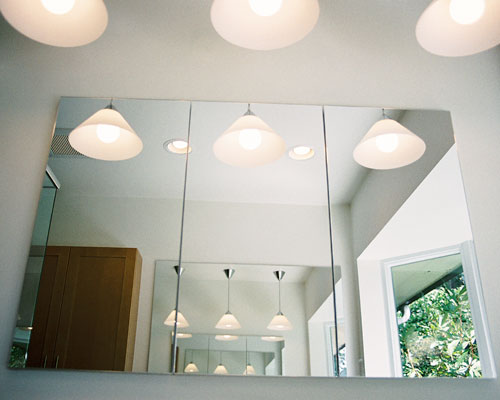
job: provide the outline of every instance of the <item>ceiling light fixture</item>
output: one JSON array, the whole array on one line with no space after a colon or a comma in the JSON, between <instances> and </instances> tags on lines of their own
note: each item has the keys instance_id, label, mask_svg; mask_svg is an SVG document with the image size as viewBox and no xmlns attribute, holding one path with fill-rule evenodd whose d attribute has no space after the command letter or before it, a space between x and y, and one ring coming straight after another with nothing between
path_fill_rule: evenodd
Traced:
<instances>
[{"instance_id":1,"label":"ceiling light fixture","mask_svg":"<svg viewBox=\"0 0 500 400\"><path fill-rule=\"evenodd\" d=\"M285 275L285 271L279 270L273 272L275 276L278 280L279 294L279 305L277 314L273 318L267 327L267 329L274 330L284 331L292 329L292 325L286 317L281 310L281 281Z\"/></svg>"},{"instance_id":2,"label":"ceiling light fixture","mask_svg":"<svg viewBox=\"0 0 500 400\"><path fill-rule=\"evenodd\" d=\"M281 157L286 148L284 140L276 133L261 119L254 114L250 109L250 104L248 104L248 109L246 113L232 124L216 141L213 146L213 150L216 157L221 161L232 166L245 167L253 167L263 165L274 161Z\"/></svg>"},{"instance_id":3,"label":"ceiling light fixture","mask_svg":"<svg viewBox=\"0 0 500 400\"><path fill-rule=\"evenodd\" d=\"M225 334L223 335L216 335L215 338L216 340L221 341L233 341L238 339L239 337L240 336L232 335Z\"/></svg>"},{"instance_id":4,"label":"ceiling light fixture","mask_svg":"<svg viewBox=\"0 0 500 400\"><path fill-rule=\"evenodd\" d=\"M177 326L177 328L182 328L189 327L189 323L180 311L178 311L174 308L170 313L166 319L165 318L164 324L168 326ZM185 270L184 268L176 265L173 268L179 280Z\"/></svg>"},{"instance_id":5,"label":"ceiling light fixture","mask_svg":"<svg viewBox=\"0 0 500 400\"><path fill-rule=\"evenodd\" d=\"M382 110L383 118L374 124L356 147L353 153L353 157L357 163L367 168L384 170L398 168L408 165L418 160L425 152L426 146L424 141L408 129L396 121L387 117L384 110Z\"/></svg>"},{"instance_id":6,"label":"ceiling light fixture","mask_svg":"<svg viewBox=\"0 0 500 400\"><path fill-rule=\"evenodd\" d=\"M500 1L496 0L434 0L421 15L416 26L416 36L419 43L422 47L431 53L443 56L465 56L475 54L490 49L500 43Z\"/></svg>"},{"instance_id":7,"label":"ceiling light fixture","mask_svg":"<svg viewBox=\"0 0 500 400\"><path fill-rule=\"evenodd\" d=\"M227 309L226 313L222 316L214 328L221 329L227 329L225 330L234 329L240 329L241 325L236 318L230 311L230 281L235 271L234 269L224 269L224 272L227 278Z\"/></svg>"},{"instance_id":8,"label":"ceiling light fixture","mask_svg":"<svg viewBox=\"0 0 500 400\"><path fill-rule=\"evenodd\" d=\"M250 355L248 351L248 337L245 337L245 348L246 364L245 371L244 369L243 375L255 375L256 373L255 369L254 368L251 364Z\"/></svg>"},{"instance_id":9,"label":"ceiling light fixture","mask_svg":"<svg viewBox=\"0 0 500 400\"><path fill-rule=\"evenodd\" d=\"M185 373L195 373L199 372L199 370L193 360L193 350L191 350L191 360L186 366L184 370ZM186 351L187 353L187 350Z\"/></svg>"},{"instance_id":10,"label":"ceiling light fixture","mask_svg":"<svg viewBox=\"0 0 500 400\"><path fill-rule=\"evenodd\" d=\"M261 340L269 342L277 342L284 341L284 338L281 336L263 336L262 335Z\"/></svg>"},{"instance_id":11,"label":"ceiling light fixture","mask_svg":"<svg viewBox=\"0 0 500 400\"><path fill-rule=\"evenodd\" d=\"M300 160L305 160L309 159L313 157L315 153L313 149L311 147L300 145L302 146L296 146L291 149L288 154L291 159L302 161Z\"/></svg>"},{"instance_id":12,"label":"ceiling light fixture","mask_svg":"<svg viewBox=\"0 0 500 400\"><path fill-rule=\"evenodd\" d=\"M219 35L229 42L238 46L255 50L271 50L286 47L301 40L312 31L319 17L319 5L317 0L214 0L211 9L211 17L212 25Z\"/></svg>"},{"instance_id":13,"label":"ceiling light fixture","mask_svg":"<svg viewBox=\"0 0 500 400\"><path fill-rule=\"evenodd\" d=\"M177 338L180 339L187 338L191 338L192 336L192 334L191 333L177 332ZM174 333L172 330L172 335L173 337Z\"/></svg>"},{"instance_id":14,"label":"ceiling light fixture","mask_svg":"<svg viewBox=\"0 0 500 400\"><path fill-rule=\"evenodd\" d=\"M219 364L218 364L213 373L216 374L223 375L228 374L228 371L222 362L222 352L219 352L220 356Z\"/></svg>"},{"instance_id":15,"label":"ceiling light fixture","mask_svg":"<svg viewBox=\"0 0 500 400\"><path fill-rule=\"evenodd\" d=\"M192 149L185 140L181 139L171 139L163 143L163 145L164 149L172 153L177 154L182 154L191 153Z\"/></svg>"},{"instance_id":16,"label":"ceiling light fixture","mask_svg":"<svg viewBox=\"0 0 500 400\"><path fill-rule=\"evenodd\" d=\"M111 105L98 111L82 123L71 132L68 138L70 145L80 153L92 158L110 161L116 161L129 159L138 155L143 150L143 144L141 140L121 114Z\"/></svg>"},{"instance_id":17,"label":"ceiling light fixture","mask_svg":"<svg viewBox=\"0 0 500 400\"><path fill-rule=\"evenodd\" d=\"M59 47L73 47L85 45L99 38L106 28L108 21L108 15L106 7L102 0L0 0L0 11L8 22L17 30L24 35L38 42Z\"/></svg>"}]
</instances>

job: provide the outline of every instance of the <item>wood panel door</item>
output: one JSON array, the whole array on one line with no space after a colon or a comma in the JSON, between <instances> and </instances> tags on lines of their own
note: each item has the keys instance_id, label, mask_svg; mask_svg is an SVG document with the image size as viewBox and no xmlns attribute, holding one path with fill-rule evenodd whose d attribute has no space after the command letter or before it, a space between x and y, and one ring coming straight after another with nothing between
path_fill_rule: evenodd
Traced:
<instances>
[{"instance_id":1,"label":"wood panel door","mask_svg":"<svg viewBox=\"0 0 500 400\"><path fill-rule=\"evenodd\" d=\"M51 246L46 248L44 262L39 285L33 323L28 350L27 367L36 367L49 368L55 366L55 360L54 356L55 346L58 331L60 315L70 251L70 247L65 247Z\"/></svg>"},{"instance_id":2,"label":"wood panel door","mask_svg":"<svg viewBox=\"0 0 500 400\"><path fill-rule=\"evenodd\" d=\"M141 258L137 249L72 247L71 249L61 310L58 335L55 347L55 368L123 371L132 369L133 348L135 340L138 296L141 266Z\"/></svg>"}]
</instances>

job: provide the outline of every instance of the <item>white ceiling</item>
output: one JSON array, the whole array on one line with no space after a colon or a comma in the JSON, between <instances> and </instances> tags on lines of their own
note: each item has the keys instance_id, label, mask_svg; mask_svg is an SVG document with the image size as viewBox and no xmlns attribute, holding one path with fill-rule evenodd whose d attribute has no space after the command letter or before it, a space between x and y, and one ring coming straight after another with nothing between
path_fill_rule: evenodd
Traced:
<instances>
[{"instance_id":1,"label":"white ceiling","mask_svg":"<svg viewBox=\"0 0 500 400\"><path fill-rule=\"evenodd\" d=\"M284 138L288 149L296 145L309 145L317 152L313 158L305 161L290 160L286 152L279 160L264 166L252 168L240 168L227 165L216 159L211 147L219 135L247 110L246 103L194 102L192 108L192 117L190 143L193 151L189 156L187 200L280 204L319 205L327 204L322 110L320 106L257 104L252 105L252 110ZM187 138L189 111L189 102L181 101L116 99L112 104L121 112L144 142L144 150L138 157L117 163L84 158L51 158L49 164L60 181L63 190L76 194L96 196L165 198L182 199L185 162L185 156L166 152L163 148L163 143L170 138ZM348 203L366 174L368 170L355 163L352 157L353 149L374 122L380 118L381 110L372 108L340 107L327 106L325 110L331 194L333 203ZM106 106L109 100L98 99L62 98L58 114L55 134L66 133L100 108ZM391 115L395 118L400 117L400 112L392 110Z\"/></svg>"}]
</instances>

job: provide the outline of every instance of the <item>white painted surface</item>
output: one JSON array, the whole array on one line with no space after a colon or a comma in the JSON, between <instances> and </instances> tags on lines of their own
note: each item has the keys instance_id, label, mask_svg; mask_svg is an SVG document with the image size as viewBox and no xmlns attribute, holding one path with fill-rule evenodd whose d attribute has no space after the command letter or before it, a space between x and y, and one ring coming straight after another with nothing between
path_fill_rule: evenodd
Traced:
<instances>
[{"instance_id":1,"label":"white painted surface","mask_svg":"<svg viewBox=\"0 0 500 400\"><path fill-rule=\"evenodd\" d=\"M400 369L396 361L399 355L392 342L391 328L395 318L388 310L393 301L389 296L394 296L386 284L386 276L383 260L429 251L459 244L472 239L472 235L457 154L455 145L453 146L385 226L358 259L358 270L360 286L360 295L363 329L364 353L366 375L374 377L387 376L397 376Z\"/></svg>"},{"instance_id":2,"label":"white painted surface","mask_svg":"<svg viewBox=\"0 0 500 400\"><path fill-rule=\"evenodd\" d=\"M2 123L0 155L1 219L0 243L1 269L0 312L3 323L0 328L0 359L6 359L16 315L41 181L43 176L58 99L60 95L215 99L221 100L392 106L403 108L436 108L451 110L463 172L497 363L500 356L500 314L495 311L500 301L497 285L499 277L497 248L500 237L500 190L498 186L500 135L500 72L498 48L473 57L450 59L435 57L420 49L414 37L414 25L428 1L374 2L344 0L321 2L321 15L316 29L303 41L287 49L264 53L241 50L224 42L212 31L208 17L210 1L176 0L147 4L130 1L108 1L110 24L102 38L93 44L79 49L57 49L37 44L19 35L4 20L0 24L0 45L2 50L0 110ZM367 398L378 400L435 398L448 399L472 398L497 399L500 388L499 380L440 380L308 379L194 378L74 372L10 371L0 366L1 398L76 399L135 399L140 397L190 399L202 396L207 399L232 399L236 395L243 399L276 397L329 399L334 395L339 398ZM363 236L356 248L364 249L386 222L382 216L373 213L369 224L375 227Z\"/></svg>"}]
</instances>

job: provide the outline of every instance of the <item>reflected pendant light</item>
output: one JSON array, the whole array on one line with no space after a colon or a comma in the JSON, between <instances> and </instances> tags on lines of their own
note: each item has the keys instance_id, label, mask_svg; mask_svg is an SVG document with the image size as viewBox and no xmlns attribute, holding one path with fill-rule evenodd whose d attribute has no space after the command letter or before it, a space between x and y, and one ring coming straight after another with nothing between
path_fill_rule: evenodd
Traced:
<instances>
[{"instance_id":1,"label":"reflected pendant light","mask_svg":"<svg viewBox=\"0 0 500 400\"><path fill-rule=\"evenodd\" d=\"M255 375L256 373L255 369L254 368L251 364L250 360L250 356L248 350L248 337L246 337L245 340L245 348L246 364L245 371L244 369L243 375Z\"/></svg>"},{"instance_id":2,"label":"reflected pendant light","mask_svg":"<svg viewBox=\"0 0 500 400\"><path fill-rule=\"evenodd\" d=\"M213 372L215 374L223 375L228 374L228 372L225 366L223 365L222 360L222 352L219 352L220 356L220 358L219 363Z\"/></svg>"},{"instance_id":3,"label":"reflected pendant light","mask_svg":"<svg viewBox=\"0 0 500 400\"><path fill-rule=\"evenodd\" d=\"M422 47L431 53L443 56L466 56L481 52L500 44L500 0L434 0L421 15L416 26L416 36L419 43Z\"/></svg>"},{"instance_id":4,"label":"reflected pendant light","mask_svg":"<svg viewBox=\"0 0 500 400\"><path fill-rule=\"evenodd\" d=\"M24 35L36 41L53 46L64 47L73 47L85 45L100 37L106 28L108 21L108 15L106 7L102 0L0 0L0 10L7 21L17 30Z\"/></svg>"},{"instance_id":5,"label":"reflected pendant light","mask_svg":"<svg viewBox=\"0 0 500 400\"><path fill-rule=\"evenodd\" d=\"M357 163L367 168L384 170L402 167L410 164L418 160L424 154L426 147L425 142L419 137L402 125L396 121L387 117L382 109L384 119L378 121L374 124L356 147L353 153L353 157Z\"/></svg>"},{"instance_id":6,"label":"reflected pendant light","mask_svg":"<svg viewBox=\"0 0 500 400\"><path fill-rule=\"evenodd\" d=\"M214 0L211 9L211 17L212 25L219 35L229 42L241 47L256 50L271 50L286 47L304 38L315 26L319 16L319 5L317 0Z\"/></svg>"},{"instance_id":7,"label":"reflected pendant light","mask_svg":"<svg viewBox=\"0 0 500 400\"><path fill-rule=\"evenodd\" d=\"M114 161L124 160L132 158L138 155L143 150L143 144L141 140L121 114L111 105L98 111L82 123L70 133L68 140L72 147L85 156L101 160Z\"/></svg>"},{"instance_id":8,"label":"reflected pendant light","mask_svg":"<svg viewBox=\"0 0 500 400\"><path fill-rule=\"evenodd\" d=\"M227 278L227 307L227 311L220 319L214 328L221 329L240 329L241 325L236 318L230 311L229 304L230 306L230 282L231 278L234 274L234 269L224 269L224 272Z\"/></svg>"},{"instance_id":9,"label":"reflected pendant light","mask_svg":"<svg viewBox=\"0 0 500 400\"><path fill-rule=\"evenodd\" d=\"M215 339L219 341L234 341L238 339L239 337L235 335L232 335L224 334L222 335L215 335Z\"/></svg>"},{"instance_id":10,"label":"reflected pendant light","mask_svg":"<svg viewBox=\"0 0 500 400\"><path fill-rule=\"evenodd\" d=\"M193 349L191 352L191 360L186 366L184 370L185 373L195 373L199 372L199 370L193 360Z\"/></svg>"},{"instance_id":11,"label":"reflected pendant light","mask_svg":"<svg viewBox=\"0 0 500 400\"><path fill-rule=\"evenodd\" d=\"M284 338L281 336L263 336L262 335L261 340L268 342L277 342L284 341Z\"/></svg>"},{"instance_id":12,"label":"reflected pendant light","mask_svg":"<svg viewBox=\"0 0 500 400\"><path fill-rule=\"evenodd\" d=\"M173 326L177 325L177 328L182 328L189 327L189 323L180 311L177 312L175 308L170 313L166 319L165 318L164 324L169 326ZM173 268L177 276L179 280L181 276L185 269L176 265ZM177 319L177 324L176 322Z\"/></svg>"},{"instance_id":13,"label":"reflected pendant light","mask_svg":"<svg viewBox=\"0 0 500 400\"><path fill-rule=\"evenodd\" d=\"M213 150L216 157L221 161L232 166L245 167L253 167L267 164L276 160L282 156L285 151L286 147L284 140L276 133L261 119L254 114L250 109L250 104L246 113L232 124L216 141L213 146Z\"/></svg>"},{"instance_id":14,"label":"reflected pendant light","mask_svg":"<svg viewBox=\"0 0 500 400\"><path fill-rule=\"evenodd\" d=\"M277 270L279 271L274 271L274 276L278 279L279 297L278 295L279 303L278 312L273 318L267 327L267 329L272 330L284 331L292 329L292 325L286 317L281 310L281 281L285 275L285 271Z\"/></svg>"}]
</instances>

